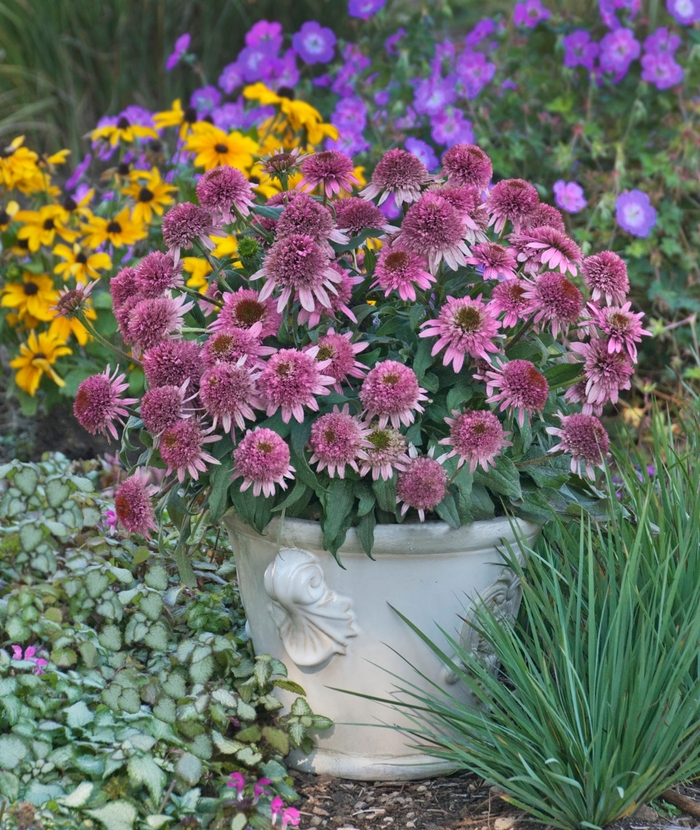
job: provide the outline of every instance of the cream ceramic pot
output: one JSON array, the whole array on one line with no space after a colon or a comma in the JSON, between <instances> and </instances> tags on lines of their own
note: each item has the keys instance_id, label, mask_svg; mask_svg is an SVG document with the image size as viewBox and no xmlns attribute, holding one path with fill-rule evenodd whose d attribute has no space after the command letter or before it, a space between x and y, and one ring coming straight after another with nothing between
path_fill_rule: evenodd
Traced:
<instances>
[{"instance_id":1,"label":"cream ceramic pot","mask_svg":"<svg viewBox=\"0 0 700 830\"><path fill-rule=\"evenodd\" d=\"M472 649L483 649L468 621L471 604L477 596L506 618L514 618L520 602L520 585L497 551L504 541L515 544L516 533L529 541L537 535L539 526L504 517L475 523L456 530L441 522L376 526L372 561L366 556L352 528L339 554L344 569L323 548L320 524L299 519L273 520L262 536L233 514L224 518L233 548L241 593L255 650L278 658L288 667L289 677L303 687L312 710L333 719L335 726L317 734L317 747L310 756L291 757L292 765L300 769L358 780L399 780L425 777L450 771L446 764L409 747L416 740L391 727L411 724L396 708L345 693L352 692L381 697L397 697L396 679L392 674L429 692L432 688L408 664L464 702L471 703L469 693L392 609L397 609L433 640L448 649L439 626ZM294 696L281 692L281 699L289 704Z\"/></svg>"}]
</instances>

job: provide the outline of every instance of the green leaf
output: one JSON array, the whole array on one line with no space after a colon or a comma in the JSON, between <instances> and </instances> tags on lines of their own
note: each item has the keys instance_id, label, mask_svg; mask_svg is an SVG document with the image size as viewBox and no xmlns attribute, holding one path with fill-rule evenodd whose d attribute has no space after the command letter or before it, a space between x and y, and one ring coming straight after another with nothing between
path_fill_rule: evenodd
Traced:
<instances>
[{"instance_id":1,"label":"green leaf","mask_svg":"<svg viewBox=\"0 0 700 830\"><path fill-rule=\"evenodd\" d=\"M38 484L39 478L38 472L32 466L23 466L21 470L13 477L13 485L19 489L26 496L34 496Z\"/></svg>"},{"instance_id":2,"label":"green leaf","mask_svg":"<svg viewBox=\"0 0 700 830\"><path fill-rule=\"evenodd\" d=\"M488 472L478 469L474 474L474 480L481 483L493 492L518 500L522 497L519 472L511 460L504 456L498 456L495 460L495 467L489 467Z\"/></svg>"},{"instance_id":3,"label":"green leaf","mask_svg":"<svg viewBox=\"0 0 700 830\"><path fill-rule=\"evenodd\" d=\"M180 757L174 769L176 775L186 783L191 786L197 785L203 773L203 765L201 759L188 752L184 752Z\"/></svg>"},{"instance_id":4,"label":"green leaf","mask_svg":"<svg viewBox=\"0 0 700 830\"><path fill-rule=\"evenodd\" d=\"M580 376L583 371L583 364L579 363L560 363L549 367L543 373L549 385L550 389L555 389L572 381Z\"/></svg>"},{"instance_id":5,"label":"green leaf","mask_svg":"<svg viewBox=\"0 0 700 830\"><path fill-rule=\"evenodd\" d=\"M431 355L432 342L430 342L426 339L421 339L413 359L412 367L417 377L419 382L423 379L424 374L434 361L434 359Z\"/></svg>"},{"instance_id":6,"label":"green leaf","mask_svg":"<svg viewBox=\"0 0 700 830\"><path fill-rule=\"evenodd\" d=\"M90 797L94 788L94 784L90 782L81 782L74 791L60 800L60 802L63 806L71 808L78 808L82 807L86 804Z\"/></svg>"},{"instance_id":7,"label":"green leaf","mask_svg":"<svg viewBox=\"0 0 700 830\"><path fill-rule=\"evenodd\" d=\"M69 727L74 729L83 727L94 720L94 713L90 711L85 702L81 700L76 702L65 710L66 721Z\"/></svg>"},{"instance_id":8,"label":"green leaf","mask_svg":"<svg viewBox=\"0 0 700 830\"><path fill-rule=\"evenodd\" d=\"M60 508L69 498L71 491L69 486L64 482L57 479L53 479L46 484L45 490L47 501L52 508Z\"/></svg>"},{"instance_id":9,"label":"green leaf","mask_svg":"<svg viewBox=\"0 0 700 830\"><path fill-rule=\"evenodd\" d=\"M258 205L253 205L251 208L252 212L264 218L267 218L275 220L279 219L283 209L282 207L270 207Z\"/></svg>"},{"instance_id":10,"label":"green leaf","mask_svg":"<svg viewBox=\"0 0 700 830\"><path fill-rule=\"evenodd\" d=\"M213 749L211 740L206 734L200 734L195 737L190 744L190 751L198 757L204 760L210 760L213 754Z\"/></svg>"},{"instance_id":11,"label":"green leaf","mask_svg":"<svg viewBox=\"0 0 700 830\"><path fill-rule=\"evenodd\" d=\"M307 494L307 485L299 479L297 479L294 486L288 495L277 505L273 508L272 512L278 512L290 508L302 499Z\"/></svg>"},{"instance_id":12,"label":"green leaf","mask_svg":"<svg viewBox=\"0 0 700 830\"><path fill-rule=\"evenodd\" d=\"M10 803L12 803L18 800L20 791L20 781L18 777L12 773L4 770L0 771L0 795L5 796Z\"/></svg>"},{"instance_id":13,"label":"green leaf","mask_svg":"<svg viewBox=\"0 0 700 830\"><path fill-rule=\"evenodd\" d=\"M41 543L44 538L44 533L40 527L33 523L26 523L20 528L19 537L20 546L25 553L29 553L35 550L37 546Z\"/></svg>"},{"instance_id":14,"label":"green leaf","mask_svg":"<svg viewBox=\"0 0 700 830\"><path fill-rule=\"evenodd\" d=\"M145 584L149 587L159 591L165 591L168 587L168 575L166 570L163 565L155 564L150 567L146 573L144 579Z\"/></svg>"},{"instance_id":15,"label":"green leaf","mask_svg":"<svg viewBox=\"0 0 700 830\"><path fill-rule=\"evenodd\" d=\"M396 489L393 479L386 481L381 477L372 483L372 488L376 496L378 507L386 512L394 514L396 509Z\"/></svg>"},{"instance_id":16,"label":"green leaf","mask_svg":"<svg viewBox=\"0 0 700 830\"><path fill-rule=\"evenodd\" d=\"M332 551L339 547L338 541L340 536L344 536L348 526L348 520L352 510L354 499L351 482L340 479L332 479L323 499L324 515L322 522L323 534L323 543L325 548Z\"/></svg>"},{"instance_id":17,"label":"green leaf","mask_svg":"<svg viewBox=\"0 0 700 830\"><path fill-rule=\"evenodd\" d=\"M109 830L132 830L137 814L136 808L132 804L120 800L105 805L105 806L95 809L87 810L86 813L100 822Z\"/></svg>"},{"instance_id":18,"label":"green leaf","mask_svg":"<svg viewBox=\"0 0 700 830\"><path fill-rule=\"evenodd\" d=\"M161 797L168 778L165 773L149 754L132 758L129 762L127 769L130 781L135 786L145 786L148 790L154 802L158 803Z\"/></svg>"},{"instance_id":19,"label":"green leaf","mask_svg":"<svg viewBox=\"0 0 700 830\"><path fill-rule=\"evenodd\" d=\"M0 769L11 770L19 766L29 753L29 749L22 739L14 735L4 735L0 737Z\"/></svg>"},{"instance_id":20,"label":"green leaf","mask_svg":"<svg viewBox=\"0 0 700 830\"><path fill-rule=\"evenodd\" d=\"M461 410L466 403L471 399L473 392L472 388L464 382L459 382L449 389L446 400L446 408L451 415L452 410Z\"/></svg>"},{"instance_id":21,"label":"green leaf","mask_svg":"<svg viewBox=\"0 0 700 830\"><path fill-rule=\"evenodd\" d=\"M299 695L305 695L305 690L297 683L288 679L277 679L273 681L273 686L293 693Z\"/></svg>"},{"instance_id":22,"label":"green leaf","mask_svg":"<svg viewBox=\"0 0 700 830\"><path fill-rule=\"evenodd\" d=\"M209 498L209 510L210 514L209 521L213 524L218 523L226 511L228 504L228 494L233 466L233 458L230 454L221 459L220 465L214 468L210 476L211 491Z\"/></svg>"},{"instance_id":23,"label":"green leaf","mask_svg":"<svg viewBox=\"0 0 700 830\"><path fill-rule=\"evenodd\" d=\"M371 554L374 543L374 530L376 526L376 519L374 510L372 510L361 517L356 529L357 536L366 554L371 558Z\"/></svg>"},{"instance_id":24,"label":"green leaf","mask_svg":"<svg viewBox=\"0 0 700 830\"><path fill-rule=\"evenodd\" d=\"M120 629L116 625L110 624L104 627L98 635L98 639L101 645L105 648L112 651L119 651L122 646L122 637Z\"/></svg>"},{"instance_id":25,"label":"green leaf","mask_svg":"<svg viewBox=\"0 0 700 830\"><path fill-rule=\"evenodd\" d=\"M460 517L458 512L456 503L453 495L448 493L440 503L436 506L435 510L438 515L442 519L454 529L458 529L461 525Z\"/></svg>"},{"instance_id":26,"label":"green leaf","mask_svg":"<svg viewBox=\"0 0 700 830\"><path fill-rule=\"evenodd\" d=\"M262 730L262 736L267 742L283 756L288 755L290 750L289 739L288 735L281 729L270 726L264 726Z\"/></svg>"},{"instance_id":27,"label":"green leaf","mask_svg":"<svg viewBox=\"0 0 700 830\"><path fill-rule=\"evenodd\" d=\"M168 823L176 820L176 817L163 814L154 814L147 816L146 823L151 830L158 830Z\"/></svg>"}]
</instances>

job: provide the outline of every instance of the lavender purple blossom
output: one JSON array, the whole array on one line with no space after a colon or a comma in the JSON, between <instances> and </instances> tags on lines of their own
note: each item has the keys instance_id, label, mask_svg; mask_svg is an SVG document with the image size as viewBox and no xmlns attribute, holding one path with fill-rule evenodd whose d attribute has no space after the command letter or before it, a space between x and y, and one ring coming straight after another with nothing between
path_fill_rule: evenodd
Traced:
<instances>
[{"instance_id":1,"label":"lavender purple blossom","mask_svg":"<svg viewBox=\"0 0 700 830\"><path fill-rule=\"evenodd\" d=\"M292 40L293 46L300 58L309 65L327 63L333 59L337 40L331 29L321 26L317 21L308 21L303 24L299 32L295 33Z\"/></svg>"},{"instance_id":2,"label":"lavender purple blossom","mask_svg":"<svg viewBox=\"0 0 700 830\"><path fill-rule=\"evenodd\" d=\"M191 43L191 37L189 33L184 33L176 39L174 46L173 51L167 59L166 62L166 71L170 71L175 68L180 61L182 57L187 51Z\"/></svg>"},{"instance_id":3,"label":"lavender purple blossom","mask_svg":"<svg viewBox=\"0 0 700 830\"><path fill-rule=\"evenodd\" d=\"M657 215L655 208L651 205L649 197L646 193L637 189L620 194L616 201L616 220L624 230L637 237L647 237L656 223Z\"/></svg>"}]
</instances>

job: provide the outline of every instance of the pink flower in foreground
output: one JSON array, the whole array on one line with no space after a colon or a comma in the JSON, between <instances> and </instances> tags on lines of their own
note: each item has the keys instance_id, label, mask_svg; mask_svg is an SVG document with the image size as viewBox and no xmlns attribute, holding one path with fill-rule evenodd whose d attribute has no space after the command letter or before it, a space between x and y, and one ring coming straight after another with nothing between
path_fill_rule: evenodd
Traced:
<instances>
[{"instance_id":1,"label":"pink flower in foreground","mask_svg":"<svg viewBox=\"0 0 700 830\"><path fill-rule=\"evenodd\" d=\"M517 256L519 261L535 261L541 265L553 269L557 269L562 273L568 272L573 276L577 276L577 267L581 262L582 256L581 251L574 241L557 229L547 226L543 226L529 230L522 234L520 245L526 249Z\"/></svg>"},{"instance_id":2,"label":"pink flower in foreground","mask_svg":"<svg viewBox=\"0 0 700 830\"><path fill-rule=\"evenodd\" d=\"M261 357L275 353L275 348L263 346L261 342L262 324L258 322L249 328L241 328L235 327L223 328L210 336L202 349L202 358L206 366L213 366L219 363L236 363L244 356L250 359L251 364L259 362Z\"/></svg>"},{"instance_id":3,"label":"pink flower in foreground","mask_svg":"<svg viewBox=\"0 0 700 830\"><path fill-rule=\"evenodd\" d=\"M363 382L359 395L368 419L378 417L380 429L385 427L390 420L395 429L399 429L401 424L409 425L415 421L415 412L424 412L420 402L428 399L419 385L415 374L412 369L396 361L386 360L373 367Z\"/></svg>"},{"instance_id":4,"label":"pink flower in foreground","mask_svg":"<svg viewBox=\"0 0 700 830\"><path fill-rule=\"evenodd\" d=\"M344 335L336 334L332 328L327 333L320 337L317 344L318 349L315 360L327 362L323 372L335 380L333 388L342 395L342 384L348 377L363 378L368 368L355 359L356 355L368 347L368 342L351 343L352 332L348 332Z\"/></svg>"},{"instance_id":5,"label":"pink flower in foreground","mask_svg":"<svg viewBox=\"0 0 700 830\"><path fill-rule=\"evenodd\" d=\"M566 233L566 226L561 212L554 207L545 203L539 203L535 209L525 217L522 223L522 230L526 231L545 226L551 227L563 233Z\"/></svg>"},{"instance_id":6,"label":"pink flower in foreground","mask_svg":"<svg viewBox=\"0 0 700 830\"><path fill-rule=\"evenodd\" d=\"M494 224L495 233L501 233L507 221L512 222L514 233L519 233L521 224L535 211L539 203L539 199L536 189L529 183L521 179L507 179L499 182L490 190L486 204L486 209L490 217L490 224Z\"/></svg>"},{"instance_id":7,"label":"pink flower in foreground","mask_svg":"<svg viewBox=\"0 0 700 830\"><path fill-rule=\"evenodd\" d=\"M156 530L157 528L150 498L158 492L158 487L150 483L147 470L137 469L130 478L126 479L116 490L114 500L117 519L129 533L136 533L149 537L152 530Z\"/></svg>"},{"instance_id":8,"label":"pink flower in foreground","mask_svg":"<svg viewBox=\"0 0 700 830\"><path fill-rule=\"evenodd\" d=\"M447 174L449 183L452 184L473 186L481 190L486 190L491 180L493 172L491 160L485 152L475 144L457 144L446 151L442 159L443 169Z\"/></svg>"},{"instance_id":9,"label":"pink flower in foreground","mask_svg":"<svg viewBox=\"0 0 700 830\"><path fill-rule=\"evenodd\" d=\"M333 204L336 214L338 227L346 232L352 237L359 235L365 229L373 228L384 231L384 233L394 233L399 229L388 224L380 209L371 202L365 199L357 197L349 197L338 200Z\"/></svg>"},{"instance_id":10,"label":"pink flower in foreground","mask_svg":"<svg viewBox=\"0 0 700 830\"><path fill-rule=\"evenodd\" d=\"M422 161L415 155L405 150L395 148L388 151L380 160L375 167L370 184L360 194L367 199L372 199L379 195L380 206L389 196L393 195L397 205L404 203L410 204L420 199L422 186L430 181L431 177Z\"/></svg>"},{"instance_id":11,"label":"pink flower in foreground","mask_svg":"<svg viewBox=\"0 0 700 830\"><path fill-rule=\"evenodd\" d=\"M285 441L275 432L266 428L258 428L245 435L233 453L234 469L233 481L240 477L244 478L239 490L244 491L252 485L255 497L261 494L267 497L274 495L276 483L283 489L288 489L284 478L293 479L294 468L290 464L290 450Z\"/></svg>"},{"instance_id":12,"label":"pink flower in foreground","mask_svg":"<svg viewBox=\"0 0 700 830\"><path fill-rule=\"evenodd\" d=\"M404 470L398 474L396 487L397 499L397 504L402 503L401 514L405 515L410 508L417 509L420 521L425 521L425 512L432 510L440 504L447 492L448 477L446 472L440 463L435 459L425 456L408 459Z\"/></svg>"},{"instance_id":13,"label":"pink flower in foreground","mask_svg":"<svg viewBox=\"0 0 700 830\"><path fill-rule=\"evenodd\" d=\"M147 381L151 388L167 385L180 386L185 380L189 380L191 389L197 388L203 367L200 345L196 341L178 340L166 340L147 350L144 354L142 360Z\"/></svg>"},{"instance_id":14,"label":"pink flower in foreground","mask_svg":"<svg viewBox=\"0 0 700 830\"><path fill-rule=\"evenodd\" d=\"M93 435L100 432L109 438L109 433L117 440L118 436L115 422L121 425L129 414L127 407L136 403L137 399L120 397L129 385L124 374L119 374L119 367L115 368L111 377L109 365L103 373L89 377L80 384L76 393L73 409L74 415L82 426Z\"/></svg>"},{"instance_id":15,"label":"pink flower in foreground","mask_svg":"<svg viewBox=\"0 0 700 830\"><path fill-rule=\"evenodd\" d=\"M141 300L132 308L129 314L125 342L131 345L139 352L144 351L151 348L171 335L179 332L183 324L183 316L194 307L192 302L185 302L185 297L181 295L176 298L168 297Z\"/></svg>"},{"instance_id":16,"label":"pink flower in foreground","mask_svg":"<svg viewBox=\"0 0 700 830\"><path fill-rule=\"evenodd\" d=\"M610 251L604 251L600 253L584 259L582 265L582 272L587 286L591 292L592 301L597 302L604 298L608 305L622 305L630 289L626 263L616 254Z\"/></svg>"},{"instance_id":17,"label":"pink flower in foreground","mask_svg":"<svg viewBox=\"0 0 700 830\"><path fill-rule=\"evenodd\" d=\"M166 291L182 285L183 280L181 271L175 264L171 256L158 251L152 251L143 258L135 270L134 282L141 299L152 299L162 297Z\"/></svg>"},{"instance_id":18,"label":"pink flower in foreground","mask_svg":"<svg viewBox=\"0 0 700 830\"><path fill-rule=\"evenodd\" d=\"M577 322L583 310L584 302L580 290L562 274L550 272L537 277L534 283L529 285L523 296L524 300L529 300L532 308L535 313L534 320L536 324L545 323L551 325L552 336L557 337L560 327L564 332L571 325Z\"/></svg>"},{"instance_id":19,"label":"pink flower in foreground","mask_svg":"<svg viewBox=\"0 0 700 830\"><path fill-rule=\"evenodd\" d=\"M196 188L197 196L201 206L225 224L235 221L237 211L241 216L248 216L255 199L255 195L249 182L239 170L230 166L220 166L205 172L198 183Z\"/></svg>"},{"instance_id":20,"label":"pink flower in foreground","mask_svg":"<svg viewBox=\"0 0 700 830\"><path fill-rule=\"evenodd\" d=\"M607 338L593 339L590 343L571 343L570 350L584 357L584 372L586 379L586 397L588 402L594 406L603 405L608 402L616 403L619 397L619 392L631 388L631 377L634 373L634 366L632 362L624 351L610 351Z\"/></svg>"},{"instance_id":21,"label":"pink flower in foreground","mask_svg":"<svg viewBox=\"0 0 700 830\"><path fill-rule=\"evenodd\" d=\"M496 285L493 290L491 299L487 305L488 310L495 316L506 313L501 326L508 328L514 327L518 321L527 319L532 311L531 301L525 296L529 285L520 279L510 279Z\"/></svg>"},{"instance_id":22,"label":"pink flower in foreground","mask_svg":"<svg viewBox=\"0 0 700 830\"><path fill-rule=\"evenodd\" d=\"M236 363L221 363L206 370L201 379L199 396L205 410L213 419L213 425L215 429L220 419L225 432L231 432L233 423L242 430L246 429L245 419L256 420L253 408L262 410L266 407L257 390L256 382L257 374L244 364L247 358L243 357Z\"/></svg>"},{"instance_id":23,"label":"pink flower in foreground","mask_svg":"<svg viewBox=\"0 0 700 830\"><path fill-rule=\"evenodd\" d=\"M465 264L469 249L464 239L466 232L465 221L458 211L443 197L433 192L427 192L409 209L404 219L396 241L401 247L420 255L427 255L430 272L435 273L443 260L452 271Z\"/></svg>"},{"instance_id":24,"label":"pink flower in foreground","mask_svg":"<svg viewBox=\"0 0 700 830\"><path fill-rule=\"evenodd\" d=\"M199 241L202 246L210 250L214 250L215 244L210 238L210 234L220 231L214 224L210 213L202 207L189 202L184 202L174 206L165 214L162 224L162 235L175 264L179 263L181 248L191 249L195 241Z\"/></svg>"},{"instance_id":25,"label":"pink flower in foreground","mask_svg":"<svg viewBox=\"0 0 700 830\"><path fill-rule=\"evenodd\" d=\"M276 224L275 231L277 240L294 235L306 235L312 237L326 252L330 256L334 256L334 251L328 240L341 244L345 244L349 241L347 235L337 229L330 209L304 193L297 193L294 198L289 200Z\"/></svg>"},{"instance_id":26,"label":"pink flower in foreground","mask_svg":"<svg viewBox=\"0 0 700 830\"><path fill-rule=\"evenodd\" d=\"M450 436L441 440L439 444L453 447L445 457L459 456L459 467L468 462L471 474L479 465L487 472L489 465L495 466L495 459L505 446L512 446L512 442L505 440L510 433L506 433L497 417L489 410L468 410L462 413L452 410L453 418L445 418L445 422L450 426Z\"/></svg>"},{"instance_id":27,"label":"pink flower in foreground","mask_svg":"<svg viewBox=\"0 0 700 830\"><path fill-rule=\"evenodd\" d=\"M483 279L490 279L503 280L514 279L517 263L513 251L495 243L485 242L473 246L471 250L471 256L467 258L467 264L483 267Z\"/></svg>"},{"instance_id":28,"label":"pink flower in foreground","mask_svg":"<svg viewBox=\"0 0 700 830\"><path fill-rule=\"evenodd\" d=\"M270 299L263 301L255 289L241 287L237 291L223 294L222 299L224 304L215 320L209 326L210 331L219 331L234 327L238 328L249 329L257 323L261 324L260 340L276 334L283 319L276 309L274 300Z\"/></svg>"},{"instance_id":29,"label":"pink flower in foreground","mask_svg":"<svg viewBox=\"0 0 700 830\"><path fill-rule=\"evenodd\" d=\"M317 469L318 473L326 468L331 479L337 474L340 479L344 478L346 465L350 466L355 472L359 472L358 461L368 460L364 449L371 446L366 439L369 430L356 418L349 414L349 407L346 403L341 411L335 406L333 412L320 417L312 425L309 443L312 454L309 464L318 464Z\"/></svg>"},{"instance_id":30,"label":"pink flower in foreground","mask_svg":"<svg viewBox=\"0 0 700 830\"><path fill-rule=\"evenodd\" d=\"M109 286L110 293L112 297L113 308L116 310L125 304L127 300L136 297L140 299L141 295L136 279L136 270L132 268L126 267L120 270L115 276L110 279Z\"/></svg>"},{"instance_id":31,"label":"pink flower in foreground","mask_svg":"<svg viewBox=\"0 0 700 830\"><path fill-rule=\"evenodd\" d=\"M547 402L549 390L547 380L529 360L513 360L503 364L499 367L486 370L483 375L475 376L486 381L487 403L500 403L500 411L513 410L517 412L517 419L520 426L524 426L525 414L531 415L542 411Z\"/></svg>"},{"instance_id":32,"label":"pink flower in foreground","mask_svg":"<svg viewBox=\"0 0 700 830\"><path fill-rule=\"evenodd\" d=\"M198 480L200 472L206 472L208 465L217 465L221 463L203 449L204 444L220 441L220 436L207 434L212 430L204 431L194 417L178 421L163 432L159 446L160 454L167 467L166 474L176 471L178 480L182 483L188 473L194 480Z\"/></svg>"},{"instance_id":33,"label":"pink flower in foreground","mask_svg":"<svg viewBox=\"0 0 700 830\"><path fill-rule=\"evenodd\" d=\"M457 212L464 223L464 238L467 243L484 242L487 238L485 233L489 219L481 193L476 187L465 185L453 185L435 186L431 187L428 192L439 196L447 201Z\"/></svg>"},{"instance_id":34,"label":"pink flower in foreground","mask_svg":"<svg viewBox=\"0 0 700 830\"><path fill-rule=\"evenodd\" d=\"M498 352L498 347L493 340L501 325L479 296L477 299L447 297L447 302L443 306L437 319L426 321L421 324L422 330L420 337L439 337L431 351L432 356L437 355L442 349L446 349L443 359L443 365L453 364L453 370L457 373L461 371L464 363L465 356L489 360L489 353Z\"/></svg>"},{"instance_id":35,"label":"pink flower in foreground","mask_svg":"<svg viewBox=\"0 0 700 830\"><path fill-rule=\"evenodd\" d=\"M359 181L354 174L354 164L348 156L338 151L331 150L320 152L305 158L301 166L303 177L298 186L301 189L313 190L318 186L327 197L333 197L343 191L350 193L355 185L359 185Z\"/></svg>"},{"instance_id":36,"label":"pink flower in foreground","mask_svg":"<svg viewBox=\"0 0 700 830\"><path fill-rule=\"evenodd\" d=\"M586 389L587 383L585 379L574 384L567 389L564 394L564 399L570 404L580 404L583 414L601 416L604 408L604 404L598 404L594 405L588 402Z\"/></svg>"},{"instance_id":37,"label":"pink flower in foreground","mask_svg":"<svg viewBox=\"0 0 700 830\"><path fill-rule=\"evenodd\" d=\"M406 442L404 436L396 430L389 426L382 428L374 427L367 436L368 446L365 451L366 455L366 460L362 462L360 473L363 477L371 471L373 481L381 478L386 481L392 478L395 470L403 470L408 460L406 452Z\"/></svg>"},{"instance_id":38,"label":"pink flower in foreground","mask_svg":"<svg viewBox=\"0 0 700 830\"><path fill-rule=\"evenodd\" d=\"M287 424L293 416L300 424L304 419L304 406L313 411L318 411L318 403L315 396L329 394L328 386L334 385L335 379L322 373L330 361L317 361L318 347L313 347L304 352L293 349L282 349L268 359L258 379L258 387L267 405L267 416L272 416L280 407L283 421Z\"/></svg>"},{"instance_id":39,"label":"pink flower in foreground","mask_svg":"<svg viewBox=\"0 0 700 830\"><path fill-rule=\"evenodd\" d=\"M336 314L340 312L353 322L357 322L356 316L349 307L352 297L352 292L355 285L359 285L364 281L362 276L352 276L341 266L336 262L332 262L330 267L338 273L339 281L334 284L336 292L329 295L330 303L329 307L316 306L313 312L308 312L303 308L299 310L298 320L301 325L306 325L310 328L314 328L321 320L323 316L336 319Z\"/></svg>"},{"instance_id":40,"label":"pink flower in foreground","mask_svg":"<svg viewBox=\"0 0 700 830\"><path fill-rule=\"evenodd\" d=\"M643 312L637 313L631 312L631 302L627 302L622 307L612 306L601 308L592 303L588 304L592 323L608 337L608 351L613 352L627 351L632 361L637 362L637 352L636 343L641 342L642 336L651 336L650 332L644 329L641 322L644 316Z\"/></svg>"},{"instance_id":41,"label":"pink flower in foreground","mask_svg":"<svg viewBox=\"0 0 700 830\"><path fill-rule=\"evenodd\" d=\"M385 292L384 296L388 297L392 291L397 291L402 300L416 302L416 287L426 291L435 281L435 277L425 270L425 261L423 257L413 252L396 248L385 247L381 252L374 271L375 281L370 287L380 286Z\"/></svg>"},{"instance_id":42,"label":"pink flower in foreground","mask_svg":"<svg viewBox=\"0 0 700 830\"><path fill-rule=\"evenodd\" d=\"M550 449L549 453L562 451L571 455L571 471L582 476L582 467L591 479L595 478L595 467L604 467L604 461L609 449L609 439L605 429L599 419L591 415L577 414L566 416L559 414L562 424L561 428L548 427L546 431L551 434L560 438L560 443Z\"/></svg>"},{"instance_id":43,"label":"pink flower in foreground","mask_svg":"<svg viewBox=\"0 0 700 830\"><path fill-rule=\"evenodd\" d=\"M139 414L147 431L153 435L157 436L177 421L186 416L183 410L186 389L190 380L186 380L181 386L167 385L156 387L145 392L141 402Z\"/></svg>"}]
</instances>

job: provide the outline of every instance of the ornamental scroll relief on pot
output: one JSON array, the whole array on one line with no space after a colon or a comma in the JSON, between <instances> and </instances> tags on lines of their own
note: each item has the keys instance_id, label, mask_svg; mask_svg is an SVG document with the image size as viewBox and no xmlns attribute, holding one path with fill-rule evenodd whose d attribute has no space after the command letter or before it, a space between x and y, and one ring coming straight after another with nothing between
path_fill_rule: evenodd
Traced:
<instances>
[{"instance_id":1,"label":"ornamental scroll relief on pot","mask_svg":"<svg viewBox=\"0 0 700 830\"><path fill-rule=\"evenodd\" d=\"M315 556L310 552L294 548L280 549L275 559L265 571L264 580L265 589L271 600L269 609L290 659L298 666L313 667L320 665L335 654L346 654L347 640L358 635L355 623L355 616L349 598L338 595L327 586L322 569Z\"/></svg>"}]
</instances>

